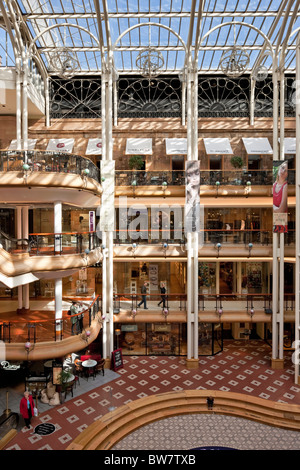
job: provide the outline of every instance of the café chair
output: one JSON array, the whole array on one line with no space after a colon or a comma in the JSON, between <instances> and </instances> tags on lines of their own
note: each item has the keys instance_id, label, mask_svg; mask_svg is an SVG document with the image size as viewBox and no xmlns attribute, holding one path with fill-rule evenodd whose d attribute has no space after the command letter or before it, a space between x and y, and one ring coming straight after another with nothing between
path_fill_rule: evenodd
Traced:
<instances>
[{"instance_id":1,"label":"caf\u00e9 chair","mask_svg":"<svg viewBox=\"0 0 300 470\"><path fill-rule=\"evenodd\" d=\"M75 381L73 381L71 382L65 386L65 399L67 395L67 393L71 392L72 398L73 396L73 389Z\"/></svg>"},{"instance_id":2,"label":"caf\u00e9 chair","mask_svg":"<svg viewBox=\"0 0 300 470\"><path fill-rule=\"evenodd\" d=\"M103 377L105 372L104 369L105 364L106 360L105 359L101 359L95 367L96 374L97 373L102 371Z\"/></svg>"}]
</instances>

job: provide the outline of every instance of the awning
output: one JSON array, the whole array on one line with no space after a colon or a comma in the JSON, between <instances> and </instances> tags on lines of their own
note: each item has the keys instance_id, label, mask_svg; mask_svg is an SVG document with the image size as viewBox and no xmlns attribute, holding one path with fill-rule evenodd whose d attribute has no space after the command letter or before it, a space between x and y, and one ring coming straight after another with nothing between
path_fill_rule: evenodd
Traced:
<instances>
[{"instance_id":1,"label":"awning","mask_svg":"<svg viewBox=\"0 0 300 470\"><path fill-rule=\"evenodd\" d=\"M261 154L267 154L272 155L273 151L268 139L269 138L258 138L252 137L254 138L242 138L247 154L251 155L252 154L260 155Z\"/></svg>"},{"instance_id":2,"label":"awning","mask_svg":"<svg viewBox=\"0 0 300 470\"><path fill-rule=\"evenodd\" d=\"M233 154L233 153L230 142L228 138L203 138L206 151L207 155L216 154Z\"/></svg>"},{"instance_id":3,"label":"awning","mask_svg":"<svg viewBox=\"0 0 300 470\"><path fill-rule=\"evenodd\" d=\"M86 155L102 155L102 139L98 138L91 138L88 140L88 144L86 150Z\"/></svg>"},{"instance_id":4,"label":"awning","mask_svg":"<svg viewBox=\"0 0 300 470\"><path fill-rule=\"evenodd\" d=\"M284 154L296 154L296 138L284 138ZM280 142L280 137L279 140L278 138L279 142Z\"/></svg>"},{"instance_id":5,"label":"awning","mask_svg":"<svg viewBox=\"0 0 300 470\"><path fill-rule=\"evenodd\" d=\"M12 140L9 147L9 150L24 150L23 141L21 138L20 143L19 147L17 144L17 140ZM37 140L38 139L27 139L27 149L30 150L34 150Z\"/></svg>"},{"instance_id":6,"label":"awning","mask_svg":"<svg viewBox=\"0 0 300 470\"><path fill-rule=\"evenodd\" d=\"M169 155L183 154L187 154L187 138L167 138L165 139L166 143L166 154Z\"/></svg>"},{"instance_id":7,"label":"awning","mask_svg":"<svg viewBox=\"0 0 300 470\"><path fill-rule=\"evenodd\" d=\"M50 139L46 150L49 151L60 152L71 153L73 149L74 143L74 139L66 139L60 138L62 139Z\"/></svg>"},{"instance_id":8,"label":"awning","mask_svg":"<svg viewBox=\"0 0 300 470\"><path fill-rule=\"evenodd\" d=\"M152 139L150 138L128 138L126 144L126 155L151 155L152 153Z\"/></svg>"}]
</instances>

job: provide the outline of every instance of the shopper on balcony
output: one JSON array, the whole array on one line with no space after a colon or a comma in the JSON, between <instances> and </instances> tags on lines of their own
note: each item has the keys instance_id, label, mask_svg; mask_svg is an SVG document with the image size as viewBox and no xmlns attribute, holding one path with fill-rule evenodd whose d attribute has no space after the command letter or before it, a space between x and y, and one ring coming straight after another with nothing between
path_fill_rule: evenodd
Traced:
<instances>
[{"instance_id":1,"label":"shopper on balcony","mask_svg":"<svg viewBox=\"0 0 300 470\"><path fill-rule=\"evenodd\" d=\"M144 309L148 309L147 306L146 302L147 286L147 282L144 282L143 286L141 288L142 299L141 301L138 305L139 308L142 304L144 304Z\"/></svg>"},{"instance_id":2,"label":"shopper on balcony","mask_svg":"<svg viewBox=\"0 0 300 470\"><path fill-rule=\"evenodd\" d=\"M161 303L163 304L163 308L165 308L166 294L166 290L165 285L166 284L162 283L160 288L161 296L161 300L158 304L159 307Z\"/></svg>"},{"instance_id":3,"label":"shopper on balcony","mask_svg":"<svg viewBox=\"0 0 300 470\"><path fill-rule=\"evenodd\" d=\"M71 316L71 322L72 326L71 333L73 335L78 334L80 331L80 327L78 317L78 315L77 315L79 311L76 301L72 301L72 304L70 308Z\"/></svg>"}]
</instances>

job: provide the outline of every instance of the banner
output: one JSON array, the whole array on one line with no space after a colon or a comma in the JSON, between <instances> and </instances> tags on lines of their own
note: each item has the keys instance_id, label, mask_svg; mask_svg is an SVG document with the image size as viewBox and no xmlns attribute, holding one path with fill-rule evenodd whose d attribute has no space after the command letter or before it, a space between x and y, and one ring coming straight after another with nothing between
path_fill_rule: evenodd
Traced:
<instances>
[{"instance_id":1,"label":"banner","mask_svg":"<svg viewBox=\"0 0 300 470\"><path fill-rule=\"evenodd\" d=\"M71 153L73 149L74 143L74 139L65 139L61 138L63 139L50 139L46 150L49 151L58 152Z\"/></svg>"},{"instance_id":2,"label":"banner","mask_svg":"<svg viewBox=\"0 0 300 470\"><path fill-rule=\"evenodd\" d=\"M183 154L187 154L187 138L167 138L165 139L166 143L166 154L169 155Z\"/></svg>"},{"instance_id":3,"label":"banner","mask_svg":"<svg viewBox=\"0 0 300 470\"><path fill-rule=\"evenodd\" d=\"M248 155L254 154L256 155L267 154L271 155L273 154L273 150L269 142L268 138L259 138L253 137L251 138L242 138L246 151Z\"/></svg>"},{"instance_id":4,"label":"banner","mask_svg":"<svg viewBox=\"0 0 300 470\"><path fill-rule=\"evenodd\" d=\"M185 166L185 186L186 190L185 193L186 197L185 204L185 233L194 232L199 232L200 228L200 161L186 161Z\"/></svg>"},{"instance_id":5,"label":"banner","mask_svg":"<svg viewBox=\"0 0 300 470\"><path fill-rule=\"evenodd\" d=\"M206 151L208 155L228 154L232 155L233 153L232 148L230 142L228 138L203 138Z\"/></svg>"},{"instance_id":6,"label":"banner","mask_svg":"<svg viewBox=\"0 0 300 470\"><path fill-rule=\"evenodd\" d=\"M280 233L286 233L288 230L288 206L287 202L288 194L288 184L287 180L288 176L288 161L273 161L273 232Z\"/></svg>"},{"instance_id":7,"label":"banner","mask_svg":"<svg viewBox=\"0 0 300 470\"><path fill-rule=\"evenodd\" d=\"M152 139L150 138L128 138L126 142L126 155L151 155L152 153Z\"/></svg>"},{"instance_id":8,"label":"banner","mask_svg":"<svg viewBox=\"0 0 300 470\"><path fill-rule=\"evenodd\" d=\"M21 139L19 147L17 144L17 140L12 140L11 142L8 150L23 150L24 148L23 144L23 140ZM27 150L34 150L36 145L37 139L27 139Z\"/></svg>"},{"instance_id":9,"label":"banner","mask_svg":"<svg viewBox=\"0 0 300 470\"><path fill-rule=\"evenodd\" d=\"M102 155L102 139L98 138L90 138L88 141L88 143L86 151L86 155Z\"/></svg>"},{"instance_id":10,"label":"banner","mask_svg":"<svg viewBox=\"0 0 300 470\"><path fill-rule=\"evenodd\" d=\"M101 201L100 216L100 231L110 232L114 232L114 192L115 186L114 182L115 168L115 161L101 161L101 173L102 189L103 189Z\"/></svg>"}]
</instances>

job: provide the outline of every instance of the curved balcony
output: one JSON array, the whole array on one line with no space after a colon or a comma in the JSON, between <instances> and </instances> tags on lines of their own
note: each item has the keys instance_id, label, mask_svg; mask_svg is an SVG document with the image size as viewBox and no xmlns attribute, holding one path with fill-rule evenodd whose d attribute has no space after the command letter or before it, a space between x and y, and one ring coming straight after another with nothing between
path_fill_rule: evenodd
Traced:
<instances>
[{"instance_id":1,"label":"curved balcony","mask_svg":"<svg viewBox=\"0 0 300 470\"><path fill-rule=\"evenodd\" d=\"M100 181L100 171L94 163L87 158L75 155L38 151L0 151L0 187L5 188L5 203L17 203L25 201L28 203L49 203L49 201L58 200L63 203L70 204L80 207L95 207L99 205L99 197L102 192Z\"/></svg>"},{"instance_id":2,"label":"curved balcony","mask_svg":"<svg viewBox=\"0 0 300 470\"><path fill-rule=\"evenodd\" d=\"M101 310L101 301L99 296L88 299L75 299L84 303L86 308L77 315L72 317L84 314L83 321L83 330L72 335L72 327L71 316L67 315L67 310L63 311L62 319L54 320L54 311L47 311L43 310L43 315L40 311L35 311L27 313L25 318L17 320L4 320L5 313L1 313L0 328L0 340L4 343L5 357L6 360L34 360L43 359L51 357L55 358L86 347L97 337L102 324L102 320L99 314ZM71 302L72 299L65 299L65 302ZM50 317L45 320L45 313Z\"/></svg>"},{"instance_id":3,"label":"curved balcony","mask_svg":"<svg viewBox=\"0 0 300 470\"><path fill-rule=\"evenodd\" d=\"M11 171L43 172L66 173L81 175L83 174L88 177L100 182L100 172L97 166L89 159L79 155L45 151L33 150L8 150L0 152L0 171L8 172Z\"/></svg>"}]
</instances>

